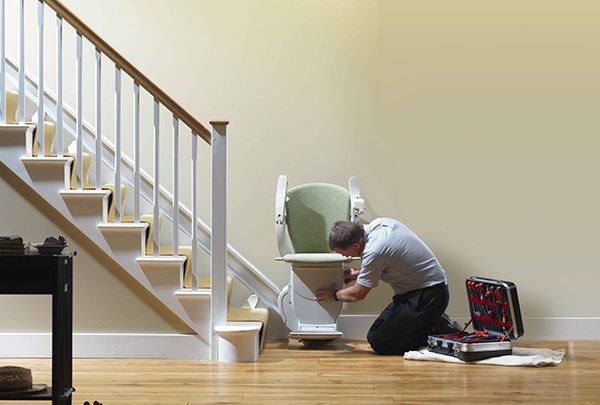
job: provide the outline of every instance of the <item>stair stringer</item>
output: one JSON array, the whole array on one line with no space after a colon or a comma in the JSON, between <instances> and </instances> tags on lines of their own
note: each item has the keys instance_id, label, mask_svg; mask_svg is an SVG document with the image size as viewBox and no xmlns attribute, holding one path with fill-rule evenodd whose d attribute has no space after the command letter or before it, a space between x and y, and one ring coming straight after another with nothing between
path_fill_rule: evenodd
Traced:
<instances>
[{"instance_id":1,"label":"stair stringer","mask_svg":"<svg viewBox=\"0 0 600 405\"><path fill-rule=\"evenodd\" d=\"M167 301L156 291L137 260L145 255L145 246L140 242L140 252L129 250L120 252L115 243L111 244L99 227L107 217L106 198L102 199L101 194L109 191L95 191L90 192L73 190L65 190L66 182L64 176L68 171L68 167L50 171L41 178L39 168L45 161L54 168L58 165L56 158L30 158L27 153L32 151L25 145L31 145L34 125L0 125L0 161L7 167L24 183L39 195L67 220L81 231L99 248L108 254L118 265L158 299L175 315L199 335L198 344L201 345L206 358L210 358L210 341L204 337L209 336L210 323L200 324L192 320L185 307L174 293ZM101 204L98 212L88 211L82 216L80 208L77 204L77 200L97 198ZM65 158L63 162L65 166L71 163L71 159ZM75 197L81 192L81 198ZM200 301L206 305L210 303Z\"/></svg>"}]
</instances>

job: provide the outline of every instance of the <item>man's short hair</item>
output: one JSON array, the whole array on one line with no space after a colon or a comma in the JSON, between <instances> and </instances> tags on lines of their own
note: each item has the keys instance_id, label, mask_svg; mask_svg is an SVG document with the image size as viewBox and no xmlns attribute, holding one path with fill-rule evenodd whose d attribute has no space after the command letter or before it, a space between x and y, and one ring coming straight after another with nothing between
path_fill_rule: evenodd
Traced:
<instances>
[{"instance_id":1,"label":"man's short hair","mask_svg":"<svg viewBox=\"0 0 600 405\"><path fill-rule=\"evenodd\" d=\"M364 236L364 231L362 226L351 221L338 221L333 226L330 232L329 239L329 246L331 250L335 250L337 248L347 250L353 243L359 243Z\"/></svg>"}]
</instances>

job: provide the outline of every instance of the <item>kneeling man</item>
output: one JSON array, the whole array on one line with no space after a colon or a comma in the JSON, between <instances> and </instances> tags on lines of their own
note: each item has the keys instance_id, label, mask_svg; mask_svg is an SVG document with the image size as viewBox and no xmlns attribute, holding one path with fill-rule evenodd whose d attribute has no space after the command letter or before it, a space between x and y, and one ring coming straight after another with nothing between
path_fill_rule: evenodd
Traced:
<instances>
[{"instance_id":1,"label":"kneeling man","mask_svg":"<svg viewBox=\"0 0 600 405\"><path fill-rule=\"evenodd\" d=\"M364 226L350 221L339 221L332 227L329 238L330 249L345 256L362 257L361 270L347 269L344 274L344 283L357 282L341 290L321 290L316 293L318 301L338 300L348 302L355 302L364 299L371 289L377 287L379 280L389 283L394 291L393 301L384 310L371 327L367 336L368 341L375 352L379 354L402 354L407 351L416 349L426 345L428 334L456 333L461 331L457 324L449 320L445 313L449 300L446 273L429 247L408 227L396 220L388 218L379 218Z\"/></svg>"}]
</instances>

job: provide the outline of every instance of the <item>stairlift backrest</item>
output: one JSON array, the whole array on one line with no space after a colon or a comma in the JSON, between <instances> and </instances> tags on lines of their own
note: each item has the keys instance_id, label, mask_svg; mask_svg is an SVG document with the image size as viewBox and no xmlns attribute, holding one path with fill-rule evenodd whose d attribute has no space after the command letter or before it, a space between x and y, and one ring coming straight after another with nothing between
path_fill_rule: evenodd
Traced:
<instances>
[{"instance_id":1,"label":"stairlift backrest","mask_svg":"<svg viewBox=\"0 0 600 405\"><path fill-rule=\"evenodd\" d=\"M336 185L321 183L310 183L290 188L287 193L287 200L285 205L287 229L295 253L329 253L328 239L329 231L335 222L350 219L350 199L348 191L344 188Z\"/></svg>"}]
</instances>

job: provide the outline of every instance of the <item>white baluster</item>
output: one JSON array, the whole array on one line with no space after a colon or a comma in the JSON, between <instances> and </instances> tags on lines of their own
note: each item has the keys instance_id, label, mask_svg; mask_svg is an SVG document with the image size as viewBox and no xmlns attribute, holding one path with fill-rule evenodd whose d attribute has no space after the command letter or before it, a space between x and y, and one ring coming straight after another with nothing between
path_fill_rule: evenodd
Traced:
<instances>
[{"instance_id":1,"label":"white baluster","mask_svg":"<svg viewBox=\"0 0 600 405\"><path fill-rule=\"evenodd\" d=\"M179 158L178 147L179 138L178 125L178 119L173 115L173 197L172 214L173 218L172 225L173 225L172 232L172 252L173 256L178 256L178 251L179 219L179 207L178 174L178 163Z\"/></svg>"},{"instance_id":2,"label":"white baluster","mask_svg":"<svg viewBox=\"0 0 600 405\"><path fill-rule=\"evenodd\" d=\"M24 124L24 112L25 90L25 43L24 0L20 0L19 3L19 80L18 78L19 86L19 93L18 104L17 119L19 124Z\"/></svg>"},{"instance_id":3,"label":"white baluster","mask_svg":"<svg viewBox=\"0 0 600 405\"><path fill-rule=\"evenodd\" d=\"M76 159L77 189L82 190L84 187L83 180L83 147L82 142L83 138L82 129L82 38L81 34L77 33L76 48Z\"/></svg>"},{"instance_id":4,"label":"white baluster","mask_svg":"<svg viewBox=\"0 0 600 405\"><path fill-rule=\"evenodd\" d=\"M226 132L227 122L223 121L212 121L212 139L211 143L212 159L211 181L212 185L211 218L211 263L210 267L211 275L211 322L212 338L211 343L213 359L217 358L217 337L214 331L214 326L225 325L227 318L227 302L226 283L227 261L226 214L226 202L227 154Z\"/></svg>"},{"instance_id":5,"label":"white baluster","mask_svg":"<svg viewBox=\"0 0 600 405\"><path fill-rule=\"evenodd\" d=\"M102 56L100 51L96 48L95 55L95 62L96 60L95 69L95 94L96 98L95 103L95 119L96 127L95 150L95 186L96 190L101 190L102 186L102 143L101 120L101 74Z\"/></svg>"},{"instance_id":6,"label":"white baluster","mask_svg":"<svg viewBox=\"0 0 600 405\"><path fill-rule=\"evenodd\" d=\"M153 158L154 162L153 191L154 196L153 201L153 209L154 231L153 237L155 245L154 254L155 258L159 256L159 103L155 98L153 111L154 125L153 135L154 141L154 154Z\"/></svg>"},{"instance_id":7,"label":"white baluster","mask_svg":"<svg viewBox=\"0 0 600 405\"><path fill-rule=\"evenodd\" d=\"M42 1L38 0L38 101L37 109L38 115L37 120L38 148L38 156L44 156L44 100L44 68L43 35L44 5Z\"/></svg>"},{"instance_id":8,"label":"white baluster","mask_svg":"<svg viewBox=\"0 0 600 405\"><path fill-rule=\"evenodd\" d=\"M191 193L192 191L191 199L192 211L191 228L192 266L191 265L192 272L192 290L197 290L198 275L197 264L198 264L197 243L198 238L197 233L198 224L197 223L197 135L193 133L192 135L191 166Z\"/></svg>"},{"instance_id":9,"label":"white baluster","mask_svg":"<svg viewBox=\"0 0 600 405\"><path fill-rule=\"evenodd\" d=\"M62 68L62 18L57 15L56 20L56 61L57 65L56 72L57 94L56 117L56 129L55 142L58 157L63 157L63 137L62 133L63 127L63 101Z\"/></svg>"},{"instance_id":10,"label":"white baluster","mask_svg":"<svg viewBox=\"0 0 600 405\"><path fill-rule=\"evenodd\" d=\"M133 123L134 141L134 222L139 224L140 216L140 156L139 133L139 115L140 93L140 86L136 83L134 83L134 96L133 103L134 119Z\"/></svg>"},{"instance_id":11,"label":"white baluster","mask_svg":"<svg viewBox=\"0 0 600 405\"><path fill-rule=\"evenodd\" d=\"M115 190L114 195L115 217L115 223L121 223L121 192L120 188L121 184L121 69L116 67L115 72Z\"/></svg>"},{"instance_id":12,"label":"white baluster","mask_svg":"<svg viewBox=\"0 0 600 405\"><path fill-rule=\"evenodd\" d=\"M6 71L5 64L6 66L5 51L5 33L6 29L5 20L5 0L0 0L0 22L1 26L0 31L0 97L0 111L1 115L0 119L2 123L6 123L7 116L6 115Z\"/></svg>"}]
</instances>

